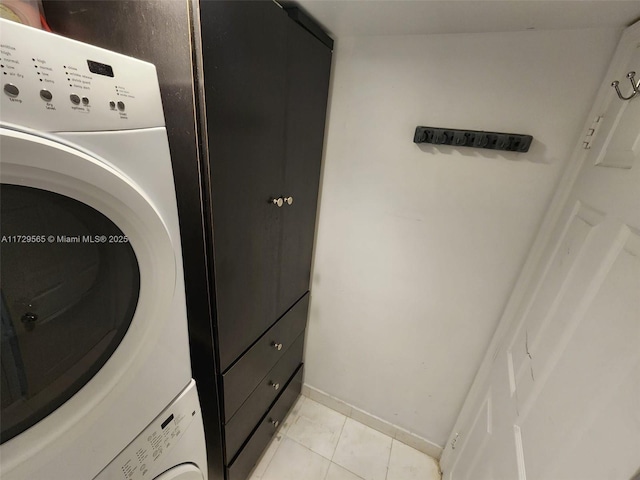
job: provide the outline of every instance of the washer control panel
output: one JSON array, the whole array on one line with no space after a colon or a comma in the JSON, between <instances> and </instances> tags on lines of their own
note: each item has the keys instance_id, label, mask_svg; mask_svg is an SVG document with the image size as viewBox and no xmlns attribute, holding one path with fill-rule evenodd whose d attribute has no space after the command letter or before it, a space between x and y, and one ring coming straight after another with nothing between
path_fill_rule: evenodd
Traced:
<instances>
[{"instance_id":1,"label":"washer control panel","mask_svg":"<svg viewBox=\"0 0 640 480\"><path fill-rule=\"evenodd\" d=\"M0 18L0 78L2 89L0 93L0 121L15 124L42 131L83 131L124 130L164 126L164 118L155 68L152 64Z\"/></svg>"},{"instance_id":2,"label":"washer control panel","mask_svg":"<svg viewBox=\"0 0 640 480\"><path fill-rule=\"evenodd\" d=\"M200 408L195 383L192 382L192 386L183 392L174 403L165 410L94 479L143 480L152 479L160 473L156 467L178 442L187 430L195 417L199 417Z\"/></svg>"}]
</instances>

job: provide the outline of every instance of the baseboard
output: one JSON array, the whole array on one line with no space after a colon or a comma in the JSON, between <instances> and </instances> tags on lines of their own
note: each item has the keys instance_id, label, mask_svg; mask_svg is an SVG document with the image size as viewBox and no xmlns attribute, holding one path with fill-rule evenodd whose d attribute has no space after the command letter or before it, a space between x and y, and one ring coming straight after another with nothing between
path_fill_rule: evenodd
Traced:
<instances>
[{"instance_id":1,"label":"baseboard","mask_svg":"<svg viewBox=\"0 0 640 480\"><path fill-rule=\"evenodd\" d=\"M326 393L307 384L303 384L301 394L327 407L370 427L420 451L434 458L439 460L443 451L442 447L409 431L392 424Z\"/></svg>"}]
</instances>

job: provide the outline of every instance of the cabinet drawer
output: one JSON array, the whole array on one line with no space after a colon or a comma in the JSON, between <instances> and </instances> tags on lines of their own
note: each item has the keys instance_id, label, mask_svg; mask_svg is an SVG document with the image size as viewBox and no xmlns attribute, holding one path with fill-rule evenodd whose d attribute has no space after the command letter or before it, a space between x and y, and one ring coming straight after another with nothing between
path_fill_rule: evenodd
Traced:
<instances>
[{"instance_id":1,"label":"cabinet drawer","mask_svg":"<svg viewBox=\"0 0 640 480\"><path fill-rule=\"evenodd\" d=\"M233 462L227 469L227 480L247 480L248 475L255 465L267 445L278 429L273 422L281 423L296 400L301 390L303 366L301 365L295 375L289 383L276 402L264 418L254 433Z\"/></svg>"},{"instance_id":2,"label":"cabinet drawer","mask_svg":"<svg viewBox=\"0 0 640 480\"><path fill-rule=\"evenodd\" d=\"M309 301L309 293L307 293L272 327L223 375L224 405L224 422L228 422L263 378L286 352L305 327L306 323ZM279 350L277 345L283 345Z\"/></svg>"},{"instance_id":3,"label":"cabinet drawer","mask_svg":"<svg viewBox=\"0 0 640 480\"><path fill-rule=\"evenodd\" d=\"M232 459L279 393L293 373L302 362L302 358L304 342L304 331L298 337L286 353L263 379L245 402L238 410L225 427L225 437L226 459Z\"/></svg>"}]
</instances>

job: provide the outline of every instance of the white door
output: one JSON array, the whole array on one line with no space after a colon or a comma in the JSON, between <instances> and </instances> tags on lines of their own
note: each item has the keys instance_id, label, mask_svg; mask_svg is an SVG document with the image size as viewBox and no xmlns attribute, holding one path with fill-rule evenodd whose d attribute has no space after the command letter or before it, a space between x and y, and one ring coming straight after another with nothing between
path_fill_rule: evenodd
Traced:
<instances>
[{"instance_id":1,"label":"white door","mask_svg":"<svg viewBox=\"0 0 640 480\"><path fill-rule=\"evenodd\" d=\"M629 480L640 472L640 95L629 101L620 100L609 83L618 78L624 96L632 91L626 73L634 70L640 73L640 22L626 30L599 95L594 118L591 146L575 156L576 166L570 167L563 187L567 194L557 196L557 219L546 237L537 239L545 245L528 261L532 266L527 288L510 317L506 314L491 352L484 361L485 378L475 381L482 386L467 400L465 420L459 420L441 463L446 478L458 480L585 480L592 479Z\"/></svg>"}]
</instances>

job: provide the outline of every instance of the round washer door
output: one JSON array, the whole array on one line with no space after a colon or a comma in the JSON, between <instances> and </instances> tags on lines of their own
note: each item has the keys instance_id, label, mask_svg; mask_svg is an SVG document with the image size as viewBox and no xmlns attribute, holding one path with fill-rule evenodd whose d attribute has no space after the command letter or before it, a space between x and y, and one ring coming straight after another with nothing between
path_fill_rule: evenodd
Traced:
<instances>
[{"instance_id":1,"label":"round washer door","mask_svg":"<svg viewBox=\"0 0 640 480\"><path fill-rule=\"evenodd\" d=\"M163 220L143 190L123 173L104 160L56 140L13 129L0 128L2 211L2 260L11 276L2 277L2 439L3 473L10 478L28 478L31 470L55 462L62 439L81 438L92 424L106 423L110 412L119 412L130 403L128 395L134 396L139 403L151 405L145 424L169 402L150 389L142 387L136 374L158 355L158 339L163 326L169 324L177 274L176 259L171 239ZM120 439L101 443L89 435L82 444L100 443L103 448L94 448L106 458L93 460L106 464L122 447ZM128 422L120 425L118 435L131 438L141 429ZM62 345L62 349L41 347L44 333ZM169 373L159 371L149 383L167 381ZM96 468L88 461L76 466L79 470L91 471ZM78 354L73 352L74 342L78 343ZM18 408L25 403L33 410Z\"/></svg>"},{"instance_id":2,"label":"round washer door","mask_svg":"<svg viewBox=\"0 0 640 480\"><path fill-rule=\"evenodd\" d=\"M204 480L204 476L200 470L196 466L192 464L184 464L173 468L167 471L154 479L155 480Z\"/></svg>"}]
</instances>

